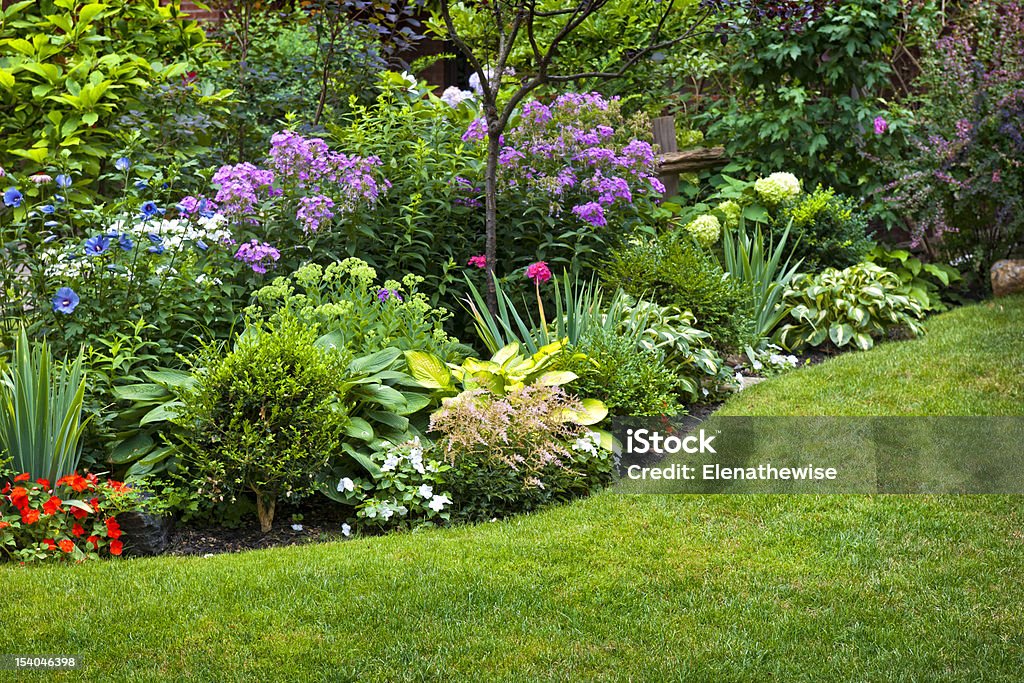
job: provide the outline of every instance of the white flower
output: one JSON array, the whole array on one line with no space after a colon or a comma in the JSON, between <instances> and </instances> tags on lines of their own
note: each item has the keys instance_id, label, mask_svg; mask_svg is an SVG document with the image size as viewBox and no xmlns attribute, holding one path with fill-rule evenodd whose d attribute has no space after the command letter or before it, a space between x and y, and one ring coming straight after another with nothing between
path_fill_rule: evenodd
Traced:
<instances>
[{"instance_id":1,"label":"white flower","mask_svg":"<svg viewBox=\"0 0 1024 683\"><path fill-rule=\"evenodd\" d=\"M440 512L444 507L452 502L447 496L441 495L434 495L428 504L428 507L435 512Z\"/></svg>"},{"instance_id":2,"label":"white flower","mask_svg":"<svg viewBox=\"0 0 1024 683\"><path fill-rule=\"evenodd\" d=\"M743 381L743 377L741 373L737 372L735 375L735 380L738 384L742 385Z\"/></svg>"},{"instance_id":3,"label":"white flower","mask_svg":"<svg viewBox=\"0 0 1024 683\"><path fill-rule=\"evenodd\" d=\"M384 520L388 520L393 516L394 512L390 507L383 507L381 511L381 516Z\"/></svg>"},{"instance_id":4,"label":"white flower","mask_svg":"<svg viewBox=\"0 0 1024 683\"><path fill-rule=\"evenodd\" d=\"M351 532L352 530L350 525L346 523L343 523L341 528L342 534L346 537L351 536Z\"/></svg>"},{"instance_id":5,"label":"white flower","mask_svg":"<svg viewBox=\"0 0 1024 683\"><path fill-rule=\"evenodd\" d=\"M430 499L433 495L433 487L427 484L422 484L418 490L418 495L425 499Z\"/></svg>"},{"instance_id":6,"label":"white flower","mask_svg":"<svg viewBox=\"0 0 1024 683\"><path fill-rule=\"evenodd\" d=\"M410 463L417 472L421 474L425 474L425 469L422 458L422 455L416 455L415 452L409 456Z\"/></svg>"},{"instance_id":7,"label":"white flower","mask_svg":"<svg viewBox=\"0 0 1024 683\"><path fill-rule=\"evenodd\" d=\"M292 524L291 526L292 530L299 532L303 531L304 528L302 524Z\"/></svg>"},{"instance_id":8,"label":"white flower","mask_svg":"<svg viewBox=\"0 0 1024 683\"><path fill-rule=\"evenodd\" d=\"M383 472L384 471L393 471L399 465L401 461L401 457L394 454L389 454L381 468Z\"/></svg>"},{"instance_id":9,"label":"white flower","mask_svg":"<svg viewBox=\"0 0 1024 683\"><path fill-rule=\"evenodd\" d=\"M352 479L345 477L340 480L337 486L337 492L354 491L354 483Z\"/></svg>"},{"instance_id":10,"label":"white flower","mask_svg":"<svg viewBox=\"0 0 1024 683\"><path fill-rule=\"evenodd\" d=\"M371 519L375 518L377 516L378 512L377 508L373 506L368 506L363 510L363 514L364 514L366 518Z\"/></svg>"},{"instance_id":11,"label":"white flower","mask_svg":"<svg viewBox=\"0 0 1024 683\"><path fill-rule=\"evenodd\" d=\"M463 101L473 100L475 96L472 91L463 90L455 86L449 86L442 94L440 98L442 102L446 103L453 108L457 108Z\"/></svg>"}]
</instances>

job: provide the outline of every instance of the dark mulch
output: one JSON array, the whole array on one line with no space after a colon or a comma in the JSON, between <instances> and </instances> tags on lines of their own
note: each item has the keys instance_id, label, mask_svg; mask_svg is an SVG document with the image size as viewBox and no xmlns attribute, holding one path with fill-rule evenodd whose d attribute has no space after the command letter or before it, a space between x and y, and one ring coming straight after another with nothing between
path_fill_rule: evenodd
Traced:
<instances>
[{"instance_id":1,"label":"dark mulch","mask_svg":"<svg viewBox=\"0 0 1024 683\"><path fill-rule=\"evenodd\" d=\"M301 545L311 543L339 540L343 538L339 523L302 522L302 531L293 530L289 522L275 523L274 528L267 534L261 533L254 519L248 525L236 529L217 527L200 528L192 527L179 527L173 531L165 554L181 556L200 556L269 548Z\"/></svg>"}]
</instances>

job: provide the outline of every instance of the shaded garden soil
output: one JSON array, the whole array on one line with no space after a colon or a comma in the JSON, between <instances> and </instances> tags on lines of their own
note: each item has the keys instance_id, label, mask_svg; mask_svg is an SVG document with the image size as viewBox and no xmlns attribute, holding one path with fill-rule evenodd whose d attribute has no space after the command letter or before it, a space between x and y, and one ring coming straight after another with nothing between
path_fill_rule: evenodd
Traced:
<instances>
[{"instance_id":1,"label":"shaded garden soil","mask_svg":"<svg viewBox=\"0 0 1024 683\"><path fill-rule=\"evenodd\" d=\"M236 529L217 527L202 528L198 527L178 527L172 532L169 544L164 554L183 556L203 556L279 547L294 546L320 542L339 540L343 537L340 530L340 524L332 522L303 522L301 531L293 530L288 523L276 524L268 534L262 534L255 522Z\"/></svg>"}]
</instances>

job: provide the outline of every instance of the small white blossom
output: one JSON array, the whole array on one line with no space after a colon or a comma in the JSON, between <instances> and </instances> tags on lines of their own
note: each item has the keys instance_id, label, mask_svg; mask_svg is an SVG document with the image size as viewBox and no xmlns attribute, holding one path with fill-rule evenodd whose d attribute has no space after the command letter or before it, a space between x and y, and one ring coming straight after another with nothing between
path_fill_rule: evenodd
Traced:
<instances>
[{"instance_id":1,"label":"small white blossom","mask_svg":"<svg viewBox=\"0 0 1024 683\"><path fill-rule=\"evenodd\" d=\"M428 504L428 507L435 512L440 512L444 507L452 502L447 496L441 495L435 495Z\"/></svg>"},{"instance_id":2,"label":"small white blossom","mask_svg":"<svg viewBox=\"0 0 1024 683\"><path fill-rule=\"evenodd\" d=\"M433 495L433 487L427 484L422 484L418 490L418 495L425 499L430 499Z\"/></svg>"},{"instance_id":3,"label":"small white blossom","mask_svg":"<svg viewBox=\"0 0 1024 683\"><path fill-rule=\"evenodd\" d=\"M354 483L352 479L345 477L340 480L337 486L337 492L354 491Z\"/></svg>"},{"instance_id":4,"label":"small white blossom","mask_svg":"<svg viewBox=\"0 0 1024 683\"><path fill-rule=\"evenodd\" d=\"M351 532L352 530L350 524L344 523L341 528L342 534L347 537L351 536Z\"/></svg>"},{"instance_id":5,"label":"small white blossom","mask_svg":"<svg viewBox=\"0 0 1024 683\"><path fill-rule=\"evenodd\" d=\"M292 524L291 526L292 530L299 532L303 531L304 528L302 524Z\"/></svg>"},{"instance_id":6,"label":"small white blossom","mask_svg":"<svg viewBox=\"0 0 1024 683\"><path fill-rule=\"evenodd\" d=\"M401 457L397 455L393 454L389 454L381 468L383 472L384 471L391 471L395 470L401 461Z\"/></svg>"}]
</instances>

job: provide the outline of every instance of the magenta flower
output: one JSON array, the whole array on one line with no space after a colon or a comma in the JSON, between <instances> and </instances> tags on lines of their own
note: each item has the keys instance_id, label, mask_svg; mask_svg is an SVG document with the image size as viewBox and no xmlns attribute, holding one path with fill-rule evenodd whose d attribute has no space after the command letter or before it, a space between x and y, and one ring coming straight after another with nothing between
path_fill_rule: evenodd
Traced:
<instances>
[{"instance_id":1,"label":"magenta flower","mask_svg":"<svg viewBox=\"0 0 1024 683\"><path fill-rule=\"evenodd\" d=\"M874 131L876 135L881 135L886 133L888 129L888 123L883 117L879 116L874 119Z\"/></svg>"},{"instance_id":2,"label":"magenta flower","mask_svg":"<svg viewBox=\"0 0 1024 683\"><path fill-rule=\"evenodd\" d=\"M483 269L487 267L487 260L485 255L477 255L471 257L468 262L468 265Z\"/></svg>"},{"instance_id":3,"label":"magenta flower","mask_svg":"<svg viewBox=\"0 0 1024 683\"><path fill-rule=\"evenodd\" d=\"M240 245L234 257L235 259L249 264L253 271L260 274L267 273L267 266L272 264L280 259L280 252L269 244L265 242L261 244L254 239L249 242Z\"/></svg>"},{"instance_id":4,"label":"magenta flower","mask_svg":"<svg viewBox=\"0 0 1024 683\"><path fill-rule=\"evenodd\" d=\"M534 281L537 285L549 281L552 277L551 271L545 261L539 261L528 266L526 270L526 277Z\"/></svg>"}]
</instances>

